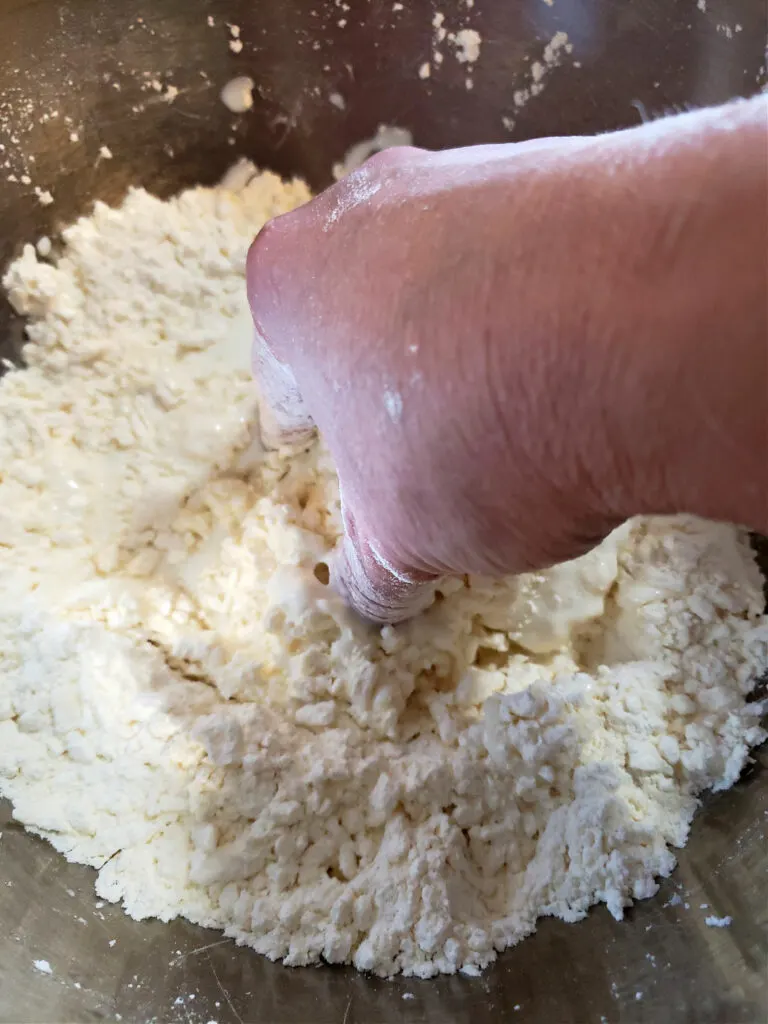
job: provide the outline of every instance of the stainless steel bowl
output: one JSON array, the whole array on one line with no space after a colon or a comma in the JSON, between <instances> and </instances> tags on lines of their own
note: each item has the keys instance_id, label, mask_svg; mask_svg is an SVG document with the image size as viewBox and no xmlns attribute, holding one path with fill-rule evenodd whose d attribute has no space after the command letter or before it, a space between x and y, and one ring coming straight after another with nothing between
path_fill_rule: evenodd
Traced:
<instances>
[{"instance_id":1,"label":"stainless steel bowl","mask_svg":"<svg viewBox=\"0 0 768 1024\"><path fill-rule=\"evenodd\" d=\"M381 123L410 128L418 144L432 147L606 130L685 104L705 104L756 91L765 73L766 9L761 0L476 0L470 17L483 36L482 55L467 91L464 71L453 60L424 82L417 70L430 52L435 10L452 22L469 11L466 0L407 0L398 13L389 0L349 0L349 12L327 0L0 0L0 264L5 265L24 242L52 232L87 209L93 198L118 201L129 184L141 184L164 196L196 182L213 183L240 153L280 172L304 174L315 187L328 183L332 164ZM446 977L427 982L377 980L340 968L289 970L185 921L136 923L93 895L93 871L73 865L13 823L8 805L0 805L0 1022L91 1021L296 1024L369 1024L397 1022L642 1022L750 1024L768 1019L768 753L764 748L735 790L706 801L676 872L656 898L638 905L620 925L599 907L580 925L544 920L535 936L506 952L482 978ZM518 110L513 97L556 30L567 31L574 51L548 76L544 91ZM230 115L218 98L223 84L244 73L256 81L254 109L241 116ZM0 306L0 355L15 356L23 328L6 305ZM706 927L706 913L733 916L728 929ZM231 52L229 23L240 26L243 52ZM54 203L41 206L34 187L52 192ZM344 110L328 99L334 92L344 98ZM33 961L47 961L51 974L36 969ZM169 103L167 85L179 90Z\"/></svg>"}]
</instances>

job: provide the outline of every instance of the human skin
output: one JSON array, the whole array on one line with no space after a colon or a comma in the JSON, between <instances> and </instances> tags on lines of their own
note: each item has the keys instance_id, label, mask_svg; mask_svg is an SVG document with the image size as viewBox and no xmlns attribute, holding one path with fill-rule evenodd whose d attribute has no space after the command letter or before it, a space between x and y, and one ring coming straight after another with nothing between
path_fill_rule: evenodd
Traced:
<instances>
[{"instance_id":1,"label":"human skin","mask_svg":"<svg viewBox=\"0 0 768 1024\"><path fill-rule=\"evenodd\" d=\"M581 554L631 515L686 512L740 523L768 533L768 97L762 96L609 134L431 152L398 148L378 155L306 206L269 223L253 242L247 262L248 293L256 329L254 365L265 403L264 430L272 444L304 438L316 425L331 450L340 476L346 532L331 577L364 618L391 623L412 615L432 599L433 580L447 574L505 574L538 569Z\"/></svg>"}]
</instances>

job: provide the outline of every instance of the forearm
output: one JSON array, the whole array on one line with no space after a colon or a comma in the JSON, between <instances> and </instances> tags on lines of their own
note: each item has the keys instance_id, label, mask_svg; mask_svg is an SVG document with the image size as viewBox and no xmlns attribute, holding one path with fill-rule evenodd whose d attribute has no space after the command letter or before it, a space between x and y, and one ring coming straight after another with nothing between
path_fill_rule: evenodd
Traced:
<instances>
[{"instance_id":1,"label":"forearm","mask_svg":"<svg viewBox=\"0 0 768 1024\"><path fill-rule=\"evenodd\" d=\"M640 216L635 286L616 290L615 326L627 348L623 377L612 408L614 450L627 499L626 512L687 512L743 523L756 530L768 531L768 96L650 127L647 141L629 157L628 175L635 177Z\"/></svg>"},{"instance_id":2,"label":"forearm","mask_svg":"<svg viewBox=\"0 0 768 1024\"><path fill-rule=\"evenodd\" d=\"M535 263L515 259L515 223L507 225L500 266L525 279L510 301L507 282L488 303L492 324L488 335L497 371L489 384L509 418L506 435L537 426L526 447L540 463L557 463L550 475L559 482L563 507L579 506L587 536L633 514L688 512L768 530L768 96L675 118L595 139L565 140L559 163L542 163L531 186L534 202L538 183L551 179L541 193L549 204L533 214L548 226L547 245ZM522 331L528 344L523 349L514 339Z\"/></svg>"}]
</instances>

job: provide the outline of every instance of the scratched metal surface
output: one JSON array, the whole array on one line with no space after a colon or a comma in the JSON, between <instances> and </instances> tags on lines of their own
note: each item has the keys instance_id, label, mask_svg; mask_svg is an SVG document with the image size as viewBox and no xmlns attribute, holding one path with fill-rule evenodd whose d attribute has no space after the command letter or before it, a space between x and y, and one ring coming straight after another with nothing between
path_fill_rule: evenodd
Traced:
<instances>
[{"instance_id":1,"label":"scratched metal surface","mask_svg":"<svg viewBox=\"0 0 768 1024\"><path fill-rule=\"evenodd\" d=\"M351 0L343 29L334 0L0 0L0 263L2 267L22 244L78 216L94 198L117 201L132 182L166 194L198 181L214 182L240 152L277 171L302 173L319 187L350 144L371 135L380 122L410 127L420 145L437 146L601 130L637 122L639 108L653 113L688 103L712 102L754 91L764 73L767 12L763 0L707 0L704 12L692 0L476 0L470 19L485 38L471 93L455 61L425 83L416 71L430 53L431 16L438 9L454 22L467 0L409 0L395 19L390 0ZM72 1021L298 1024L368 1024L432 1022L599 1023L754 1024L768 1020L768 754L765 747L735 790L706 801L676 872L657 897L636 907L620 925L600 907L578 926L545 920L536 936L507 952L484 977L386 982L336 968L288 970L184 921L137 923L94 898L92 870L68 864L44 842L23 832L0 803L0 1023ZM543 94L517 113L512 97L553 32L565 29L575 46L570 61L550 76ZM254 111L231 117L217 99L221 86L236 74L249 74L258 83ZM22 326L0 302L0 354L16 354ZM153 77L180 88L171 105L146 85ZM242 54L229 51L227 22L241 26ZM32 190L35 185L54 192L54 205L41 207ZM707 914L733 917L730 929L706 927ZM333 91L346 97L343 113L327 100ZM114 159L97 160L100 146L109 146ZM517 118L512 133L501 124L504 116ZM35 968L35 960L49 963L50 975ZM28 173L32 185L7 180Z\"/></svg>"}]
</instances>

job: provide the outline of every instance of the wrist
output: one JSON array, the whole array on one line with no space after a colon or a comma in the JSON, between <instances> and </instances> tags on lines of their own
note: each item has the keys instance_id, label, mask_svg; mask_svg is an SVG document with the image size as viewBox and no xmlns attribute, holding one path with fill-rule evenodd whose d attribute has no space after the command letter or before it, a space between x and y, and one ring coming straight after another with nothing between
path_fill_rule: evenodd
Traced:
<instances>
[{"instance_id":1,"label":"wrist","mask_svg":"<svg viewBox=\"0 0 768 1024\"><path fill-rule=\"evenodd\" d=\"M768 481L765 458L768 442L768 313L766 301L768 266L766 99L678 119L649 133L634 150L628 146L628 133L620 133L613 145L625 148L625 182L631 207L626 213L627 243L623 256L616 260L602 332L598 332L599 362L608 369L606 404L611 453L606 472L614 474L614 495L622 514L684 512L740 522L759 530L768 529Z\"/></svg>"}]
</instances>

